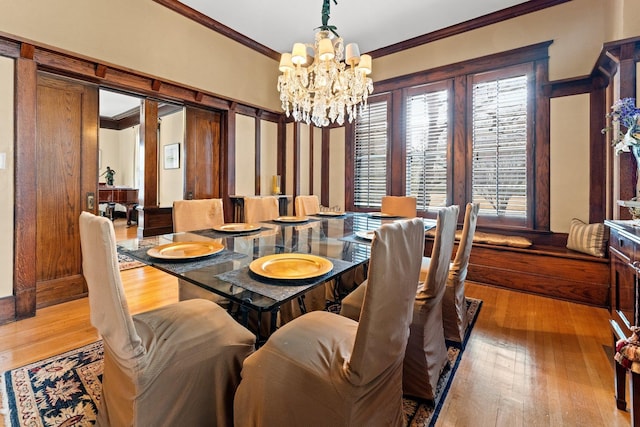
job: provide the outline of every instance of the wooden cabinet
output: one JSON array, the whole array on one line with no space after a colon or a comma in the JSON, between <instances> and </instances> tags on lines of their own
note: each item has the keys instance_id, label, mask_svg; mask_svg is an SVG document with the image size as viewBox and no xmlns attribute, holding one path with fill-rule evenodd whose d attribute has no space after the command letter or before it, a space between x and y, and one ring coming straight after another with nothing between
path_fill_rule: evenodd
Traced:
<instances>
[{"instance_id":1,"label":"wooden cabinet","mask_svg":"<svg viewBox=\"0 0 640 427\"><path fill-rule=\"evenodd\" d=\"M631 336L630 327L638 324L638 312L639 308L638 299L638 280L640 273L640 227L633 227L629 221L605 221L610 229L611 289L611 305L610 310L612 320L616 321L626 336Z\"/></svg>"}]
</instances>

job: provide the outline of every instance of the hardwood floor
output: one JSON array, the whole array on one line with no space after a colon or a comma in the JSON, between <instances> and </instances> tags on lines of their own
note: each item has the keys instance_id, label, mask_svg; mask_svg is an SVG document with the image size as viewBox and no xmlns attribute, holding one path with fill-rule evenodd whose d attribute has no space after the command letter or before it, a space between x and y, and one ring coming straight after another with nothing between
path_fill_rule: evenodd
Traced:
<instances>
[{"instance_id":1,"label":"hardwood floor","mask_svg":"<svg viewBox=\"0 0 640 427\"><path fill-rule=\"evenodd\" d=\"M613 383L612 340L608 325L608 312L603 309L469 283L466 295L484 300L482 309L437 422L439 426L630 426L629 412L616 410ZM36 317L0 326L0 372L73 349L99 339L90 323L88 299L78 300L38 310ZM175 278L150 267L144 267L121 272L131 312L137 313L177 301L177 282ZM136 227L126 228L116 220L117 239L135 237Z\"/></svg>"}]
</instances>

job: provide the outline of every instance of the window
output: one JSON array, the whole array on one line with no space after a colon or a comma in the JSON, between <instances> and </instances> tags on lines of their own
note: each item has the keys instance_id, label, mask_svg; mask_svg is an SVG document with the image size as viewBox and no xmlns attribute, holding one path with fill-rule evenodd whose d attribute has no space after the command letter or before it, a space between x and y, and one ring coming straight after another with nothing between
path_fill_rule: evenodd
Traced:
<instances>
[{"instance_id":1,"label":"window","mask_svg":"<svg viewBox=\"0 0 640 427\"><path fill-rule=\"evenodd\" d=\"M449 124L449 88L442 89L442 85L431 85L425 88L415 88L407 93L405 102L406 116L405 136L406 140L406 161L405 194L416 197L418 210L448 206L448 168Z\"/></svg>"},{"instance_id":2,"label":"window","mask_svg":"<svg viewBox=\"0 0 640 427\"><path fill-rule=\"evenodd\" d=\"M387 148L389 131L388 118L388 103L386 99L372 102L371 98L368 107L358 118L355 127L354 162L354 207L380 207L382 197L387 194Z\"/></svg>"},{"instance_id":3,"label":"window","mask_svg":"<svg viewBox=\"0 0 640 427\"><path fill-rule=\"evenodd\" d=\"M372 210L380 206L382 194L416 197L418 215L433 219L440 207L455 204L463 209L466 202L480 203L479 225L500 228L549 231L550 227L549 128L545 120L535 121L536 116L543 118L549 116L549 98L544 95L543 85L548 79L548 48L551 42L543 42L531 46L393 78L378 83L367 114L347 127L346 208L356 210Z\"/></svg>"},{"instance_id":4,"label":"window","mask_svg":"<svg viewBox=\"0 0 640 427\"><path fill-rule=\"evenodd\" d=\"M489 73L472 78L471 112L470 117L472 153L471 178L471 200L480 204L480 215L526 221L527 217L528 176L529 114L528 74L519 68L510 73L506 70L496 73Z\"/></svg>"}]
</instances>

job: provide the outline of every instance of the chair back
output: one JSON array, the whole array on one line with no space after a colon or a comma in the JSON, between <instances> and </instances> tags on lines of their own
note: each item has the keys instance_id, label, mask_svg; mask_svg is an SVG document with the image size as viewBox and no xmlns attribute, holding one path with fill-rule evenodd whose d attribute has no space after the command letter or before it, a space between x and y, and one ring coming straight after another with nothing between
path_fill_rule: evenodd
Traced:
<instances>
[{"instance_id":1,"label":"chair back","mask_svg":"<svg viewBox=\"0 0 640 427\"><path fill-rule=\"evenodd\" d=\"M199 199L195 200L177 200L173 202L173 228L174 232L182 232L205 229L224 224L224 215L222 199Z\"/></svg>"},{"instance_id":2,"label":"chair back","mask_svg":"<svg viewBox=\"0 0 640 427\"><path fill-rule=\"evenodd\" d=\"M407 196L382 196L381 211L384 214L395 215L409 218L413 218L417 216L416 199L415 197Z\"/></svg>"},{"instance_id":3,"label":"chair back","mask_svg":"<svg viewBox=\"0 0 640 427\"><path fill-rule=\"evenodd\" d=\"M424 243L424 227L422 219L417 218L410 220L386 224L376 231L372 242L367 285L352 354L349 363L350 382L357 385L366 384L383 373L387 369L400 363L403 359L408 338L414 299L418 283Z\"/></svg>"},{"instance_id":4,"label":"chair back","mask_svg":"<svg viewBox=\"0 0 640 427\"><path fill-rule=\"evenodd\" d=\"M456 204L448 207L438 210L435 236L431 257L431 260L425 281L419 287L416 299L422 299L433 298L437 296L441 298L447 281L454 244L459 208Z\"/></svg>"},{"instance_id":5,"label":"chair back","mask_svg":"<svg viewBox=\"0 0 640 427\"><path fill-rule=\"evenodd\" d=\"M448 284L455 287L466 280L470 255L477 223L479 204L467 203L466 208L461 238L458 249L454 260L450 267L448 279Z\"/></svg>"},{"instance_id":6,"label":"chair back","mask_svg":"<svg viewBox=\"0 0 640 427\"><path fill-rule=\"evenodd\" d=\"M88 285L91 323L98 331L106 344L121 364L133 359L145 352L129 311L122 284L119 271L115 235L112 223L108 218L96 216L87 212L82 212L79 219L79 226L81 245L83 274Z\"/></svg>"},{"instance_id":7,"label":"chair back","mask_svg":"<svg viewBox=\"0 0 640 427\"><path fill-rule=\"evenodd\" d=\"M297 196L295 199L295 214L299 216L304 216L317 214L320 210L320 205L319 200L317 195L305 195L303 196Z\"/></svg>"},{"instance_id":8,"label":"chair back","mask_svg":"<svg viewBox=\"0 0 640 427\"><path fill-rule=\"evenodd\" d=\"M278 199L273 196L267 196L263 197L244 197L244 221L247 223L256 223L262 221L267 221L275 219L279 216L279 206Z\"/></svg>"}]
</instances>

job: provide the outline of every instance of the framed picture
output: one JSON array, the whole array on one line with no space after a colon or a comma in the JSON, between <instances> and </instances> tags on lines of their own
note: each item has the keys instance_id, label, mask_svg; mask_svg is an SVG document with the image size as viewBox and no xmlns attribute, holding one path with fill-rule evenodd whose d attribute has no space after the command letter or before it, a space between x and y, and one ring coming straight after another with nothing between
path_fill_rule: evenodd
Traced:
<instances>
[{"instance_id":1,"label":"framed picture","mask_svg":"<svg viewBox=\"0 0 640 427\"><path fill-rule=\"evenodd\" d=\"M164 146L164 169L178 169L180 166L180 143L169 144Z\"/></svg>"}]
</instances>

